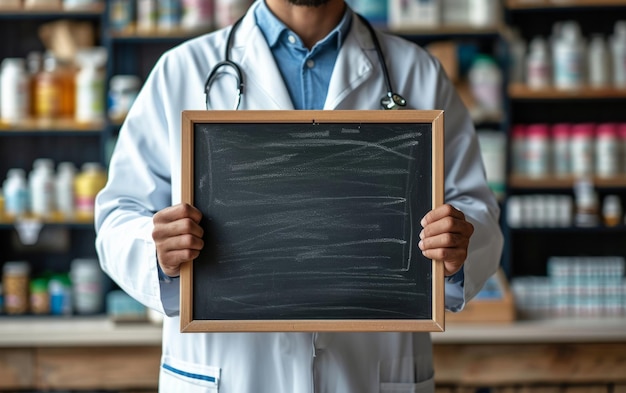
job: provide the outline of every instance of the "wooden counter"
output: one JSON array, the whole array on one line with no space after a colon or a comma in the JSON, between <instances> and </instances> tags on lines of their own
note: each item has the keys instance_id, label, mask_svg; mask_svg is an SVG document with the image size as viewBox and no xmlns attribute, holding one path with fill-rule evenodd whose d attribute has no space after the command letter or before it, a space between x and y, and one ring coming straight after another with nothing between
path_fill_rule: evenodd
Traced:
<instances>
[{"instance_id":1,"label":"wooden counter","mask_svg":"<svg viewBox=\"0 0 626 393\"><path fill-rule=\"evenodd\" d=\"M447 324L445 332L432 334L434 344L436 379L440 391L463 388L470 392L477 387L489 386L503 389L510 386L539 385L561 385L610 386L613 392L626 385L626 319L525 321L508 324ZM16 318L2 317L0 321L0 391L23 389L81 389L136 390L156 391L161 349L161 326L145 323L115 323L103 317L83 318Z\"/></svg>"}]
</instances>

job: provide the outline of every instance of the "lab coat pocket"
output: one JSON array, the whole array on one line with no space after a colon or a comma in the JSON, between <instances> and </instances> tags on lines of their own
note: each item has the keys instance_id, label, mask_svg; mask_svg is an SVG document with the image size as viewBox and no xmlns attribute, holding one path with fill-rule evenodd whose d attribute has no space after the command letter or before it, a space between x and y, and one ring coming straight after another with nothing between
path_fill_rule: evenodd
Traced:
<instances>
[{"instance_id":1,"label":"lab coat pocket","mask_svg":"<svg viewBox=\"0 0 626 393\"><path fill-rule=\"evenodd\" d=\"M195 364L181 361L172 358L168 356L164 356L161 366L159 382L159 392L166 392L203 393L217 393L219 384L220 374L220 368Z\"/></svg>"},{"instance_id":2,"label":"lab coat pocket","mask_svg":"<svg viewBox=\"0 0 626 393\"><path fill-rule=\"evenodd\" d=\"M429 356L418 356L416 357L408 357L393 359L389 359L379 362L379 371L380 393L434 393L434 374L432 364L432 358Z\"/></svg>"}]
</instances>

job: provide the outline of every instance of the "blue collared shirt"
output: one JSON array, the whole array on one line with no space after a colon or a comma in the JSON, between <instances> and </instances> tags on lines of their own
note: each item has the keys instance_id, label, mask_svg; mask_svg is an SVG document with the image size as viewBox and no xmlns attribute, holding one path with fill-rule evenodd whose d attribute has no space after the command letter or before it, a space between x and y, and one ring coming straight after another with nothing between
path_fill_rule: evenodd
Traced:
<instances>
[{"instance_id":1,"label":"blue collared shirt","mask_svg":"<svg viewBox=\"0 0 626 393\"><path fill-rule=\"evenodd\" d=\"M273 14L263 0L255 11L256 22L266 39L274 58L281 73L295 109L323 109L334 65L343 42L350 29L352 17L352 10L347 6L343 17L339 24L322 40L316 43L309 51L300 38Z\"/></svg>"}]
</instances>

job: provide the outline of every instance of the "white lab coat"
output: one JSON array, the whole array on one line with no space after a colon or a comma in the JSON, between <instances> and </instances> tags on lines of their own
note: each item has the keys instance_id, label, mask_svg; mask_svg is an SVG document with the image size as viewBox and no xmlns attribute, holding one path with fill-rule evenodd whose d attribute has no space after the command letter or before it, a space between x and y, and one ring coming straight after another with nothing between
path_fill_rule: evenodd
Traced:
<instances>
[{"instance_id":1,"label":"white lab coat","mask_svg":"<svg viewBox=\"0 0 626 393\"><path fill-rule=\"evenodd\" d=\"M191 40L168 52L159 60L136 100L122 128L110 165L108 183L98 196L96 209L97 249L103 269L126 291L148 307L165 313L160 392L287 393L323 392L328 393L433 392L432 350L429 333L179 333L178 279L170 283L159 282L155 246L151 236L153 213L181 201L181 110L205 108L204 83L212 67L224 58L224 47L229 28ZM395 36L379 34L393 85L407 100L411 109L445 109L445 201L463 211L475 227L465 268L465 281L462 290L446 285L446 307L458 310L476 294L498 266L503 239L498 224L499 206L487 186L472 122L439 63L417 46ZM324 109L380 109L379 99L387 93L383 76L369 32L355 17L335 65ZM288 92L263 36L250 10L234 37L231 58L241 66L245 80L245 89L240 109L293 109ZM224 73L211 86L210 102L213 109L232 109L235 97L236 80Z\"/></svg>"}]
</instances>

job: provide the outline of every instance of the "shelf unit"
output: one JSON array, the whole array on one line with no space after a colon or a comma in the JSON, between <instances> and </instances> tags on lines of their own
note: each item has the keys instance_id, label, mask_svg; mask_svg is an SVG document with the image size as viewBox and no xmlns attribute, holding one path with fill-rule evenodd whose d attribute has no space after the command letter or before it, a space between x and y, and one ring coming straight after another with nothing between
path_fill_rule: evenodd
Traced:
<instances>
[{"instance_id":1,"label":"shelf unit","mask_svg":"<svg viewBox=\"0 0 626 393\"><path fill-rule=\"evenodd\" d=\"M586 228L510 228L505 224L503 228L507 239L508 263L507 269L511 278L527 275L546 275L546 264L548 256L606 256L613 255L626 256L626 226L622 224L609 228L601 226ZM538 123L554 124L559 123L597 123L626 121L626 114L622 109L626 99L626 90L610 87L598 89L589 87L572 90L550 88L535 90L521 84L511 84L506 87L509 104L509 117L512 125ZM584 37L598 32L606 37L611 34L615 21L626 19L626 0L507 0L507 23L518 30L526 42L538 35L547 38L551 33L552 23L575 19L580 25ZM533 178L513 174L509 168L507 183L507 196L544 193L573 195L574 177L561 178L552 176ZM617 194L626 207L626 174L610 178L592 177L600 201L608 194Z\"/></svg>"}]
</instances>

